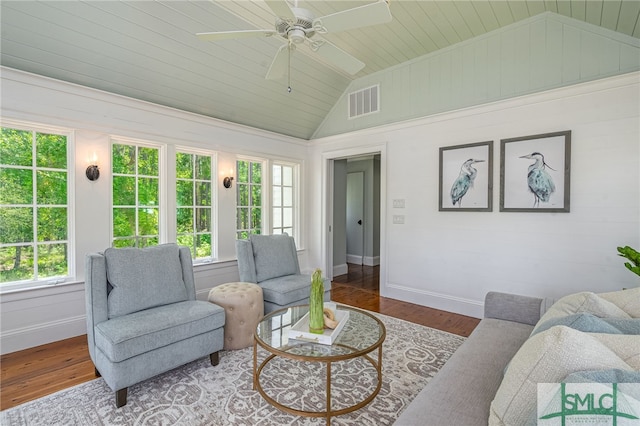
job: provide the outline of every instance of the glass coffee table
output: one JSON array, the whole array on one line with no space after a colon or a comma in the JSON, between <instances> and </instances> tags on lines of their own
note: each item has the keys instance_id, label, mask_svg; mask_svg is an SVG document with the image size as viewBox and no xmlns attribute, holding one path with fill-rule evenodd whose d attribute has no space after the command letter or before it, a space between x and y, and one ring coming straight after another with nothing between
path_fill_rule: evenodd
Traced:
<instances>
[{"instance_id":1,"label":"glass coffee table","mask_svg":"<svg viewBox=\"0 0 640 426\"><path fill-rule=\"evenodd\" d=\"M327 345L305 340L289 338L289 329L309 311L309 305L281 309L266 315L258 325L254 339L253 368L253 386L267 402L285 412L296 415L310 417L325 417L329 426L331 417L352 412L363 407L373 400L380 390L382 382L382 345L386 336L385 326L378 318L364 311L339 304L336 309L349 311L349 317L343 329L331 345ZM266 382L280 374L269 371L269 363L283 361L295 363L285 369L289 372L297 368L295 362L324 363L326 374L324 381L325 404L314 404L323 406L317 411L293 407L292 398L287 398L287 386L299 385L303 377L294 378L297 383L284 380L273 387L276 391L264 390L261 378ZM349 382L349 375L363 378L359 371L354 374L354 368L349 366L341 368L332 376L332 363L353 362L349 360L363 361L364 368L373 369L371 382L359 383L354 388L366 387L365 392L348 392L349 397L358 397L337 408L332 408L332 384ZM258 346L269 352L265 359L258 361ZM313 381L323 377L308 378L305 373L304 378ZM377 350L377 358L370 355ZM313 370L318 374L321 368ZM358 382L363 380L350 378ZM282 399L278 395L286 395Z\"/></svg>"}]
</instances>

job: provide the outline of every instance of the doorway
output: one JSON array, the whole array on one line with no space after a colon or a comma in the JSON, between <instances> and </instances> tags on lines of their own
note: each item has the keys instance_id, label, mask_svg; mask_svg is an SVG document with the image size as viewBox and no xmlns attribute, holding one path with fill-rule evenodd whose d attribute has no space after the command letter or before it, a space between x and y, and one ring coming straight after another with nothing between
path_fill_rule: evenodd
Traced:
<instances>
[{"instance_id":1,"label":"doorway","mask_svg":"<svg viewBox=\"0 0 640 426\"><path fill-rule=\"evenodd\" d=\"M329 232L330 254L332 277L337 277L336 282L359 282L364 275L368 289L377 291L381 288L380 273L383 254L381 241L383 221L382 196L383 179L382 153L370 153L365 155L355 155L332 160L329 165L333 191L326 195L330 196L332 228L333 232Z\"/></svg>"}]
</instances>

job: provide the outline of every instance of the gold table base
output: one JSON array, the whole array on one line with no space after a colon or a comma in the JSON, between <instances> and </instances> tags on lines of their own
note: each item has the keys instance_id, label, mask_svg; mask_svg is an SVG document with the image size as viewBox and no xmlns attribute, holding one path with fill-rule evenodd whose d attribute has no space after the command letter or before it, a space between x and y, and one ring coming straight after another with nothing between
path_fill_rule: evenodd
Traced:
<instances>
[{"instance_id":1,"label":"gold table base","mask_svg":"<svg viewBox=\"0 0 640 426\"><path fill-rule=\"evenodd\" d=\"M326 417L327 425L329 426L331 417L353 412L365 406L375 398L381 389L382 381L382 341L377 345L378 353L378 357L377 361L367 354L357 353L358 351L346 345L339 345L350 349L355 350L356 354L349 354L339 357L332 357L331 361L320 357L314 360L293 354L279 353L272 353L270 346L262 344L254 336L253 361L253 389L258 391L267 402L279 409L290 414L308 417ZM318 362L322 362L326 364L326 411L309 411L301 410L286 406L277 401L268 395L263 389L260 383L260 375L264 367L273 359L280 356L294 360ZM373 392L366 398L360 402L351 406L335 410L331 410L331 363L356 358L361 356L366 359L375 369L377 373L377 385ZM258 365L257 356L257 352L258 344L271 354ZM376 349L376 346L372 346L370 352Z\"/></svg>"}]
</instances>

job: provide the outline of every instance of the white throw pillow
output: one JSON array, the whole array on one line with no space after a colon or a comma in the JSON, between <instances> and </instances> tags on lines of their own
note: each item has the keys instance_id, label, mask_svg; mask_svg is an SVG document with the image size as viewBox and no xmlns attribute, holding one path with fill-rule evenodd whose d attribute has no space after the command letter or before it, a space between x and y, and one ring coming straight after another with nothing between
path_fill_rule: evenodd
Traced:
<instances>
[{"instance_id":1,"label":"white throw pillow","mask_svg":"<svg viewBox=\"0 0 640 426\"><path fill-rule=\"evenodd\" d=\"M555 326L532 337L526 341L510 362L502 382L491 405L489 425L514 425L535 424L537 393L537 383L559 383L570 373L587 370L595 370L618 369L630 371L640 371L640 337L633 335L620 335L585 333L563 326Z\"/></svg>"},{"instance_id":2,"label":"white throw pillow","mask_svg":"<svg viewBox=\"0 0 640 426\"><path fill-rule=\"evenodd\" d=\"M613 302L592 292L581 292L568 295L563 297L554 303L540 319L532 333L532 335L536 333L538 326L549 320L580 313L588 313L601 318L622 318L629 319L632 317ZM615 302L619 299L611 297ZM609 295L612 293L603 293Z\"/></svg>"},{"instance_id":3,"label":"white throw pillow","mask_svg":"<svg viewBox=\"0 0 640 426\"><path fill-rule=\"evenodd\" d=\"M628 314L630 316L634 318L640 318L640 287L636 287L631 289L605 293L599 293L598 296L612 303Z\"/></svg>"}]
</instances>

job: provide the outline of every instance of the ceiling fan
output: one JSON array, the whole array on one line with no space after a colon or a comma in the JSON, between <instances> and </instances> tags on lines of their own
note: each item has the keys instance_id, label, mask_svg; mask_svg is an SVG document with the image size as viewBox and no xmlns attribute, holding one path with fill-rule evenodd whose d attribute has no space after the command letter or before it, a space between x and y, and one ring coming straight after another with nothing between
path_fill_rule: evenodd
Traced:
<instances>
[{"instance_id":1,"label":"ceiling fan","mask_svg":"<svg viewBox=\"0 0 640 426\"><path fill-rule=\"evenodd\" d=\"M276 16L275 23L275 29L267 30L248 30L196 33L200 39L212 41L254 37L267 37L275 35L281 36L287 43L280 47L273 60L266 75L266 79L276 79L282 77L290 68L290 54L299 46L309 50L341 69L352 75L356 74L365 66L363 62L318 35L337 32L389 22L392 18L387 0L383 0L316 18L311 11L303 8L291 7L286 0L264 0Z\"/></svg>"}]
</instances>

